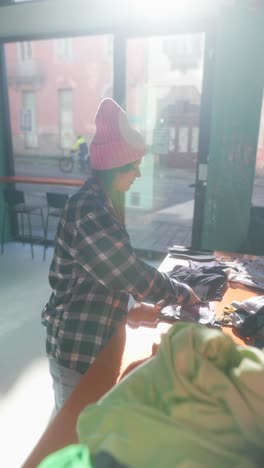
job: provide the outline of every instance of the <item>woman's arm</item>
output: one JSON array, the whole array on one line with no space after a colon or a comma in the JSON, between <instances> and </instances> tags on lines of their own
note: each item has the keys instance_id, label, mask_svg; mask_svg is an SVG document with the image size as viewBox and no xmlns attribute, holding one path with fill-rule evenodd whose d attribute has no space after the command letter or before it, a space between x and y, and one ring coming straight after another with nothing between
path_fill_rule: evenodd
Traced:
<instances>
[{"instance_id":1,"label":"woman's arm","mask_svg":"<svg viewBox=\"0 0 264 468\"><path fill-rule=\"evenodd\" d=\"M132 294L138 300L143 300L149 297L153 297L154 301L165 299L175 302L175 298L179 298L179 303L188 302L192 295L193 291L187 286L182 283L170 278L165 274L145 263L137 257L132 247L129 239L122 231L117 224L112 221L111 216L105 213L100 217L92 213L88 215L77 224L74 249L71 249L71 253L78 262L94 279L110 289L115 289Z\"/></svg>"}]
</instances>

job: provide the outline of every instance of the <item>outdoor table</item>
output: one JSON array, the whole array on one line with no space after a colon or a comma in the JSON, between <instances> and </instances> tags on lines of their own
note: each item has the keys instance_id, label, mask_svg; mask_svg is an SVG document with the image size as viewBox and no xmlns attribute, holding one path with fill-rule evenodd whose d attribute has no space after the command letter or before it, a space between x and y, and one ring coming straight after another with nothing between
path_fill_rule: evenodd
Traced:
<instances>
[{"instance_id":1,"label":"outdoor table","mask_svg":"<svg viewBox=\"0 0 264 468\"><path fill-rule=\"evenodd\" d=\"M160 341L161 334L166 332L173 325L157 320L159 312L152 304L135 303L128 313L128 319L120 324L115 334L98 356L93 364L88 370L67 401L47 428L23 466L23 468L35 468L45 456L67 445L78 442L76 431L76 424L79 413L88 405L97 401L118 382L120 378L127 368L133 368L135 362L146 359L152 355L153 350ZM243 301L248 298L264 293L237 283L230 283L221 301L215 301L216 309L216 315L234 300ZM158 270L162 271L168 271L179 261L167 255ZM246 345L244 341L235 335L231 327L222 327L223 331L232 337L237 344ZM255 257L248 255L231 254L229 253L224 255L230 258L240 257L250 259ZM225 253L217 253L219 259Z\"/></svg>"}]
</instances>

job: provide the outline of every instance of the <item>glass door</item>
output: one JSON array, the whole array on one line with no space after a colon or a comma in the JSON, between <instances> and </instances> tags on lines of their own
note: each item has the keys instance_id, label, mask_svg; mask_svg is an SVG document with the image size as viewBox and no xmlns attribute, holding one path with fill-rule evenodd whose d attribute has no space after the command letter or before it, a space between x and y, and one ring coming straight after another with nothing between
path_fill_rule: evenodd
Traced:
<instances>
[{"instance_id":1,"label":"glass door","mask_svg":"<svg viewBox=\"0 0 264 468\"><path fill-rule=\"evenodd\" d=\"M263 91L262 105L259 125L259 129L257 149L253 187L252 196L252 201L248 234L248 242L246 246L246 251L253 254L262 255L264 254L263 236L264 236L264 89Z\"/></svg>"},{"instance_id":2,"label":"glass door","mask_svg":"<svg viewBox=\"0 0 264 468\"><path fill-rule=\"evenodd\" d=\"M168 35L127 39L126 58L126 111L131 124L143 135L148 146L148 151L142 161L141 170L141 178L135 182L126 197L126 222L133 246L137 249L164 253L168 247L174 244L190 246L192 242L192 232L200 126L200 111L203 85L204 63L205 33Z\"/></svg>"}]
</instances>

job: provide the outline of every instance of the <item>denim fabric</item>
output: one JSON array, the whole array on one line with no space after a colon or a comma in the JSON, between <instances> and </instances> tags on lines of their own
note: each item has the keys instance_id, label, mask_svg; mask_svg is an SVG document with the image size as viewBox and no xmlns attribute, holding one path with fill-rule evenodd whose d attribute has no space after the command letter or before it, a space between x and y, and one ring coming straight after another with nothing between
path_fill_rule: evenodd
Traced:
<instances>
[{"instance_id":1,"label":"denim fabric","mask_svg":"<svg viewBox=\"0 0 264 468\"><path fill-rule=\"evenodd\" d=\"M68 398L83 376L82 374L72 369L63 366L59 364L57 360L53 358L49 358L49 365L50 373L52 377L53 381L53 386L55 401L55 407L57 411L62 407L64 403Z\"/></svg>"}]
</instances>

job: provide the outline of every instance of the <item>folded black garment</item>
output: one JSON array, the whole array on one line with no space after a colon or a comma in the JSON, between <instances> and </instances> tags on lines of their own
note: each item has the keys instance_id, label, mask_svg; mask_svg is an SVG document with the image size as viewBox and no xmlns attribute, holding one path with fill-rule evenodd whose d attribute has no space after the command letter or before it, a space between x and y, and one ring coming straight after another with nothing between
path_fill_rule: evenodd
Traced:
<instances>
[{"instance_id":1,"label":"folded black garment","mask_svg":"<svg viewBox=\"0 0 264 468\"><path fill-rule=\"evenodd\" d=\"M205 250L201 249L201 250L194 249L190 247L180 246L175 245L173 246L168 248L168 253L169 251L170 256L177 258L184 258L199 261L211 261L215 259L214 252L215 251L209 250Z\"/></svg>"},{"instance_id":2,"label":"folded black garment","mask_svg":"<svg viewBox=\"0 0 264 468\"><path fill-rule=\"evenodd\" d=\"M214 252L213 250L201 249L195 249L191 247L189 247L177 245L173 244L175 245L169 247L168 250L177 253L184 253L193 255L198 254L210 255L214 254Z\"/></svg>"},{"instance_id":3,"label":"folded black garment","mask_svg":"<svg viewBox=\"0 0 264 468\"><path fill-rule=\"evenodd\" d=\"M215 259L214 255L208 254L200 254L180 253L176 253L173 251L169 250L169 253L170 257L177 258L181 258L191 260L193 260L197 262L210 262Z\"/></svg>"},{"instance_id":4,"label":"folded black garment","mask_svg":"<svg viewBox=\"0 0 264 468\"><path fill-rule=\"evenodd\" d=\"M187 284L191 287L197 295L202 301L215 300L221 300L225 291L228 282L227 278L227 274L225 272L226 267L217 265L218 266L202 266L193 268L184 266L176 265L173 269L169 274L170 277Z\"/></svg>"}]
</instances>

